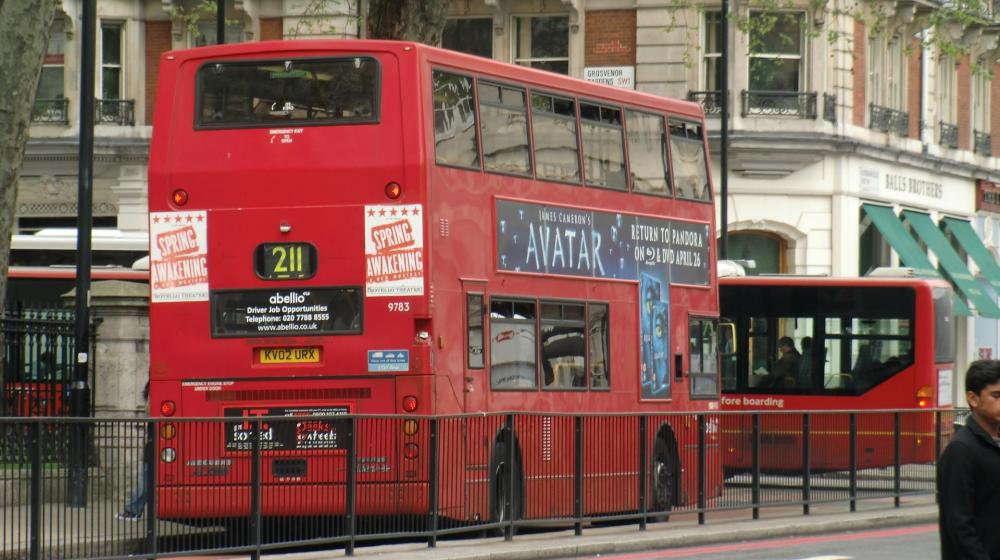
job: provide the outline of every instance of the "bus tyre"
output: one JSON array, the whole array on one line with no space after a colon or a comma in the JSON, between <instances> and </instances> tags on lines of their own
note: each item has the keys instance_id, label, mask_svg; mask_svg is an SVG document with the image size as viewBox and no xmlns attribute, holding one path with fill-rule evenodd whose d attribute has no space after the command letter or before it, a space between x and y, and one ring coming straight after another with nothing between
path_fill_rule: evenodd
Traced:
<instances>
[{"instance_id":1,"label":"bus tyre","mask_svg":"<svg viewBox=\"0 0 1000 560\"><path fill-rule=\"evenodd\" d=\"M494 444L490 469L491 476L490 487L490 508L491 522L500 523L510 521L509 514L516 520L521 518L523 511L523 484L520 457L515 453L513 464L509 465L509 451L506 443L498 441ZM510 468L513 468L513 488L510 487L511 483ZM504 530L501 526L497 532L502 535Z\"/></svg>"},{"instance_id":2,"label":"bus tyre","mask_svg":"<svg viewBox=\"0 0 1000 560\"><path fill-rule=\"evenodd\" d=\"M676 453L672 446L661 437L656 438L653 449L651 469L652 485L652 511L657 513L656 519L664 522L669 520L669 514L675 501L677 466Z\"/></svg>"}]
</instances>

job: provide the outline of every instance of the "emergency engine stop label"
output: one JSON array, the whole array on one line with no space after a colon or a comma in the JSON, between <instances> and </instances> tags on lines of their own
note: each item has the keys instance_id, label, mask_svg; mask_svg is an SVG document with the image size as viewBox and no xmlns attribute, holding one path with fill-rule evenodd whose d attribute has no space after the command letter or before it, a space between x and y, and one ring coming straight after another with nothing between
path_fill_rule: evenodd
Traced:
<instances>
[{"instance_id":1,"label":"emergency engine stop label","mask_svg":"<svg viewBox=\"0 0 1000 560\"><path fill-rule=\"evenodd\" d=\"M150 212L150 261L151 299L152 303L169 302L205 301L209 298L207 260L207 213L203 211L188 212Z\"/></svg>"},{"instance_id":2,"label":"emergency engine stop label","mask_svg":"<svg viewBox=\"0 0 1000 560\"><path fill-rule=\"evenodd\" d=\"M381 205L377 206L365 206L365 241L366 297L399 296L423 296L424 275L423 258L423 210L421 205Z\"/></svg>"}]
</instances>

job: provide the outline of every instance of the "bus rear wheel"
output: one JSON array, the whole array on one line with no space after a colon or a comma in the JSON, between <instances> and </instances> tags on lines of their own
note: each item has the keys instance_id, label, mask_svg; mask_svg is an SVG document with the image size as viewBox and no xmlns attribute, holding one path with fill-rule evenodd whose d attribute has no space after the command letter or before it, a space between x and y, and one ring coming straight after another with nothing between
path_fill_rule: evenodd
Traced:
<instances>
[{"instance_id":1,"label":"bus rear wheel","mask_svg":"<svg viewBox=\"0 0 1000 560\"><path fill-rule=\"evenodd\" d=\"M656 438L653 449L651 470L652 484L652 501L653 511L658 512L657 519L664 521L669 520L669 514L675 501L675 494L677 478L677 465L676 454L672 446L660 436Z\"/></svg>"},{"instance_id":2,"label":"bus rear wheel","mask_svg":"<svg viewBox=\"0 0 1000 560\"><path fill-rule=\"evenodd\" d=\"M516 520L521 518L523 500L522 477L520 458L515 452L513 463L510 463L510 455L506 442L499 441L494 444L490 468L491 478L490 507L491 521L495 523L503 523L510 521L511 517ZM503 528L498 528L498 533L503 533Z\"/></svg>"}]
</instances>

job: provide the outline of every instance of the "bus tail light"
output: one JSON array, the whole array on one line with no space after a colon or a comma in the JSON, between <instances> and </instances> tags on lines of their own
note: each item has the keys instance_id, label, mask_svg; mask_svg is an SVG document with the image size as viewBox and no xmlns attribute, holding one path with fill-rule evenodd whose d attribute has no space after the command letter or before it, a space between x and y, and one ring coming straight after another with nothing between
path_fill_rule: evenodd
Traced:
<instances>
[{"instance_id":1,"label":"bus tail light","mask_svg":"<svg viewBox=\"0 0 1000 560\"><path fill-rule=\"evenodd\" d=\"M406 459L412 460L417 458L419 454L419 449L417 445L413 443L409 443L404 446L403 454Z\"/></svg>"},{"instance_id":2,"label":"bus tail light","mask_svg":"<svg viewBox=\"0 0 1000 560\"><path fill-rule=\"evenodd\" d=\"M175 402L167 400L162 402L160 406L160 411L163 416L173 416L176 411L176 407Z\"/></svg>"},{"instance_id":3,"label":"bus tail light","mask_svg":"<svg viewBox=\"0 0 1000 560\"><path fill-rule=\"evenodd\" d=\"M916 393L917 405L920 408L924 408L929 406L931 402L933 395L933 391L931 387L927 385L920 387Z\"/></svg>"},{"instance_id":4,"label":"bus tail light","mask_svg":"<svg viewBox=\"0 0 1000 560\"><path fill-rule=\"evenodd\" d=\"M171 423L166 423L160 426L160 435L163 439L168 440L173 439L176 435L176 426Z\"/></svg>"},{"instance_id":5,"label":"bus tail light","mask_svg":"<svg viewBox=\"0 0 1000 560\"><path fill-rule=\"evenodd\" d=\"M399 199L402 193L402 188L400 184L396 182L390 182L385 185L385 194L387 198L391 200L395 200Z\"/></svg>"},{"instance_id":6,"label":"bus tail light","mask_svg":"<svg viewBox=\"0 0 1000 560\"><path fill-rule=\"evenodd\" d=\"M401 404L404 411L410 413L415 412L418 407L418 400L415 396L411 395L406 395L402 400Z\"/></svg>"},{"instance_id":7,"label":"bus tail light","mask_svg":"<svg viewBox=\"0 0 1000 560\"><path fill-rule=\"evenodd\" d=\"M403 431L405 435L410 436L417 434L419 430L419 426L416 420L408 419L403 424Z\"/></svg>"},{"instance_id":8,"label":"bus tail light","mask_svg":"<svg viewBox=\"0 0 1000 560\"><path fill-rule=\"evenodd\" d=\"M162 462L167 463L173 463L176 459L176 450L170 447L166 447L161 450L160 457Z\"/></svg>"},{"instance_id":9,"label":"bus tail light","mask_svg":"<svg viewBox=\"0 0 1000 560\"><path fill-rule=\"evenodd\" d=\"M182 189L176 189L172 194L172 202L177 206L184 206L188 201L189 196L186 190Z\"/></svg>"}]
</instances>

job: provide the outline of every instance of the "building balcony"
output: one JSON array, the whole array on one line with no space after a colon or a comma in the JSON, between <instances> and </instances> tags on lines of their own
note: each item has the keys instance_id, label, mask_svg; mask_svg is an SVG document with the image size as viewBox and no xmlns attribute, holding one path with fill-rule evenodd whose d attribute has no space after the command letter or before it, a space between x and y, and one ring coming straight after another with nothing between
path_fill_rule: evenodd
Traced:
<instances>
[{"instance_id":1,"label":"building balcony","mask_svg":"<svg viewBox=\"0 0 1000 560\"><path fill-rule=\"evenodd\" d=\"M722 103L722 91L689 91L687 100L696 102L702 105L705 116L716 116L721 115Z\"/></svg>"},{"instance_id":2,"label":"building balcony","mask_svg":"<svg viewBox=\"0 0 1000 560\"><path fill-rule=\"evenodd\" d=\"M959 131L958 126L946 123L942 121L939 124L939 141L942 146L954 149L959 148Z\"/></svg>"},{"instance_id":3,"label":"building balcony","mask_svg":"<svg viewBox=\"0 0 1000 560\"><path fill-rule=\"evenodd\" d=\"M817 94L813 92L759 91L742 90L742 116L786 116L807 119L815 119L817 115Z\"/></svg>"},{"instance_id":4,"label":"building balcony","mask_svg":"<svg viewBox=\"0 0 1000 560\"><path fill-rule=\"evenodd\" d=\"M909 115L906 111L901 111L880 106L871 103L869 106L870 110L870 121L869 128L875 130L887 133L891 133L905 137L909 135Z\"/></svg>"},{"instance_id":5,"label":"building balcony","mask_svg":"<svg viewBox=\"0 0 1000 560\"><path fill-rule=\"evenodd\" d=\"M992 143L991 136L989 133L976 130L974 132L974 152L979 155L987 156L988 157L992 156Z\"/></svg>"},{"instance_id":6,"label":"building balcony","mask_svg":"<svg viewBox=\"0 0 1000 560\"><path fill-rule=\"evenodd\" d=\"M48 123L69 125L68 112L68 99L62 98L54 99L36 99L32 111L31 118L31 122L36 123Z\"/></svg>"},{"instance_id":7,"label":"building balcony","mask_svg":"<svg viewBox=\"0 0 1000 560\"><path fill-rule=\"evenodd\" d=\"M133 126L135 122L134 115L134 108L135 104L134 100L108 99L95 99L95 124L108 124L124 126Z\"/></svg>"}]
</instances>

